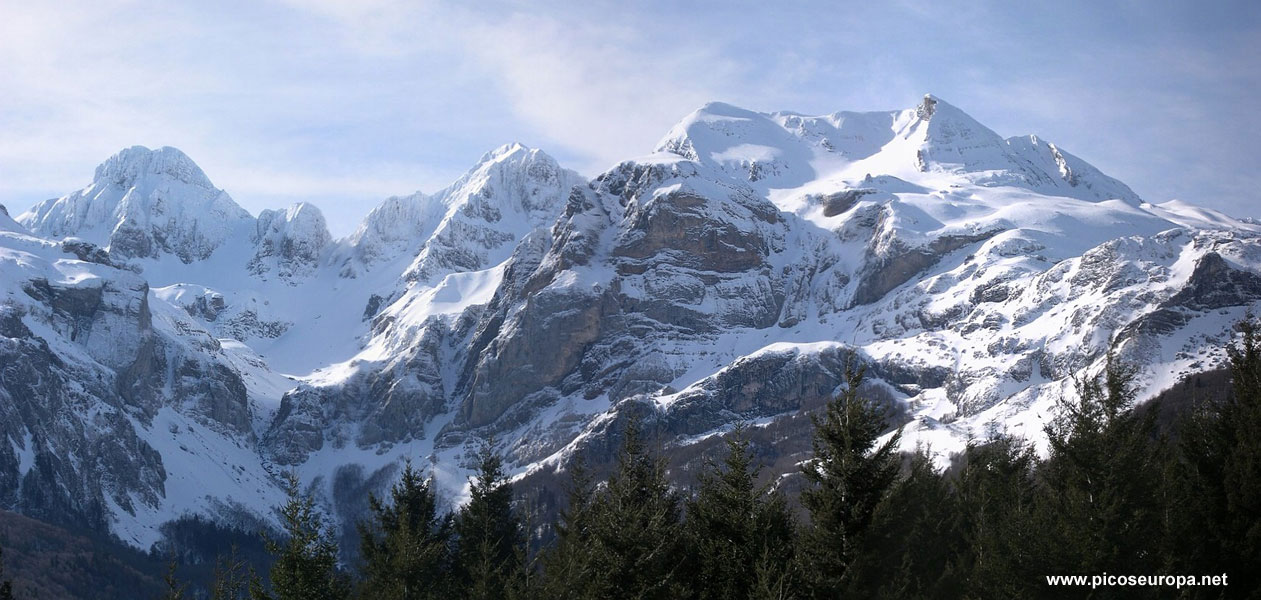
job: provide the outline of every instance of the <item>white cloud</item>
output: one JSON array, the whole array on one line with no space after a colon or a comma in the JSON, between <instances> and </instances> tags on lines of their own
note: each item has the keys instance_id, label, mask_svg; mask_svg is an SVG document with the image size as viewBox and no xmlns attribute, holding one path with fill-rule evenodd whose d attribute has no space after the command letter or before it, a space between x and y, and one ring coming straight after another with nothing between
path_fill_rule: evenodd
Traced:
<instances>
[{"instance_id":1,"label":"white cloud","mask_svg":"<svg viewBox=\"0 0 1261 600\"><path fill-rule=\"evenodd\" d=\"M609 23L580 23L535 15L515 15L501 22L471 28L465 43L487 68L496 74L511 98L511 110L547 138L591 158L586 170L599 171L633 154L647 154L672 123L714 96L734 71L728 59L686 40L666 41L651 39L638 28Z\"/></svg>"},{"instance_id":2,"label":"white cloud","mask_svg":"<svg viewBox=\"0 0 1261 600\"><path fill-rule=\"evenodd\" d=\"M438 45L464 70L456 76L481 80L484 94L505 96L500 108L525 123L514 132L560 146L586 162L577 166L591 174L633 154L648 153L673 122L716 95L736 76L737 66L712 43L720 36L692 40L666 38L651 23L629 17L616 20L580 7L546 7L506 4L417 8L409 3L381 0L364 9L337 2L321 2L312 10L338 23L349 40L388 40L394 54L418 53ZM372 53L385 52L373 44L354 43L357 49Z\"/></svg>"}]
</instances>

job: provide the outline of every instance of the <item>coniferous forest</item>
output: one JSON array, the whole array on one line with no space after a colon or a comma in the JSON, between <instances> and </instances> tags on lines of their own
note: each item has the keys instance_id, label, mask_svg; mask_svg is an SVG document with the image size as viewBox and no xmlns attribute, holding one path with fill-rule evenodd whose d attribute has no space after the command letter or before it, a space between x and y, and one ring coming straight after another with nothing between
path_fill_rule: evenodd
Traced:
<instances>
[{"instance_id":1,"label":"coniferous forest","mask_svg":"<svg viewBox=\"0 0 1261 600\"><path fill-rule=\"evenodd\" d=\"M1242 342L1227 348L1232 393L1201 398L1171 418L1151 403L1135 406L1134 368L1109 355L1104 373L1076 381L1076 395L1064 398L1046 429L1050 453L1042 459L1023 441L1002 435L972 443L946 470L935 468L927 453L901 454L883 412L859 393L863 369L851 368L843 391L814 418L813 458L799 465L806 486L797 499L759 482L759 469L742 428L726 438L725 456L709 464L692 490L679 490L668 483L665 463L633 421L627 426L615 466L608 478L596 481L580 461L570 466L566 503L549 527L526 523L499 457L487 449L481 453L469 503L445 514L427 476L409 464L384 498L370 498L370 518L359 525L359 564L341 564L335 533L313 499L291 478L288 503L279 508L284 534L264 539L271 566L261 573L234 552L219 557L209 587L196 592L170 569L165 598L312 600L371 599L608 599L1036 598L1040 597L1159 598L1261 598L1261 340L1256 325L1244 322ZM1194 576L1180 585L1048 585L1048 575ZM1224 575L1224 585L1199 585L1202 575ZM9 582L2 582L0 598L12 598Z\"/></svg>"}]
</instances>

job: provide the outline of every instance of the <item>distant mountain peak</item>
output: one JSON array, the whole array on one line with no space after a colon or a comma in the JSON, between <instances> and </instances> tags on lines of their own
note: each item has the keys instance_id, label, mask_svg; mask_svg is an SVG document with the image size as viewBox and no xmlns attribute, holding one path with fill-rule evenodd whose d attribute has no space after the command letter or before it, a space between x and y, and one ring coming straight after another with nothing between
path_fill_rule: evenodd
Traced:
<instances>
[{"instance_id":1,"label":"distant mountain peak","mask_svg":"<svg viewBox=\"0 0 1261 600\"><path fill-rule=\"evenodd\" d=\"M701 106L694 114L708 115L712 116L734 118L755 118L761 116L765 116L760 113L728 103L719 101L712 101Z\"/></svg>"},{"instance_id":2,"label":"distant mountain peak","mask_svg":"<svg viewBox=\"0 0 1261 600\"><path fill-rule=\"evenodd\" d=\"M520 152L531 150L523 144L514 141L500 146L483 154L475 165L480 165L496 161L504 157Z\"/></svg>"}]
</instances>

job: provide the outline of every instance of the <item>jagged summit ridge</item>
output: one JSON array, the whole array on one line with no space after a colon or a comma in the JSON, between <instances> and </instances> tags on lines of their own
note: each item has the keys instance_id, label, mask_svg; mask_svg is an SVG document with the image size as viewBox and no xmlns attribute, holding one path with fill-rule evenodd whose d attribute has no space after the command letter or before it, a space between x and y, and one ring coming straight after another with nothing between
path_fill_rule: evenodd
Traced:
<instances>
[{"instance_id":1,"label":"jagged summit ridge","mask_svg":"<svg viewBox=\"0 0 1261 600\"><path fill-rule=\"evenodd\" d=\"M546 154L539 150L530 148L519 142L514 141L502 145L483 154L471 169L469 169L469 172L477 171L483 165L500 161L521 153L531 153Z\"/></svg>"}]
</instances>

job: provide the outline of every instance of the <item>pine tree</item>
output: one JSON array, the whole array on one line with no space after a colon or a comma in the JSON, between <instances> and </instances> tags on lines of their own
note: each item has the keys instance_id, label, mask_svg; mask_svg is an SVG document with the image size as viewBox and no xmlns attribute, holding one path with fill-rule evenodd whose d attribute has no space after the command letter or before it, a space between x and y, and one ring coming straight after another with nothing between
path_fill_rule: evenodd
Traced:
<instances>
[{"instance_id":1,"label":"pine tree","mask_svg":"<svg viewBox=\"0 0 1261 600\"><path fill-rule=\"evenodd\" d=\"M845 586L847 597L894 598L959 597L962 581L950 562L964 550L958 532L952 528L955 511L955 499L948 485L934 467L931 458L923 451L910 456L905 475L895 482L873 511L870 526L853 561L849 566Z\"/></svg>"},{"instance_id":2,"label":"pine tree","mask_svg":"<svg viewBox=\"0 0 1261 600\"><path fill-rule=\"evenodd\" d=\"M332 529L325 526L324 521L317 509L312 495L302 493L297 475L290 473L288 481L287 502L279 509L286 535L283 540L266 539L267 550L277 559L270 571L272 590L275 600L341 600L349 597L350 589L349 581L337 568L337 546ZM252 592L262 589L257 584Z\"/></svg>"},{"instance_id":3,"label":"pine tree","mask_svg":"<svg viewBox=\"0 0 1261 600\"><path fill-rule=\"evenodd\" d=\"M498 600L521 593L524 576L524 540L521 525L512 508L513 490L504 473L501 460L488 443L480 453L478 475L472 485L470 501L461 508L454 521L454 530L456 535L455 572L464 597L473 600Z\"/></svg>"},{"instance_id":4,"label":"pine tree","mask_svg":"<svg viewBox=\"0 0 1261 600\"><path fill-rule=\"evenodd\" d=\"M1045 557L1048 574L1092 572L1135 573L1160 567L1161 508L1156 502L1161 473L1160 461L1153 442L1155 410L1138 414L1131 410L1135 397L1133 380L1137 370L1108 353L1103 374L1076 381L1077 395L1061 400L1056 418L1046 427L1051 453L1039 473L1044 483L1041 506L1035 519L1047 532L1040 553Z\"/></svg>"},{"instance_id":5,"label":"pine tree","mask_svg":"<svg viewBox=\"0 0 1261 600\"><path fill-rule=\"evenodd\" d=\"M616 468L603 490L593 495L581 521L584 529L576 535L571 531L567 540L572 545L567 551L585 554L577 566L579 570L568 575L583 577L572 592L565 592L564 598L601 598L672 599L685 596L689 590L680 568L684 557L684 548L677 530L680 524L680 502L665 478L665 462L650 453L641 439L638 421L633 420L626 425Z\"/></svg>"},{"instance_id":6,"label":"pine tree","mask_svg":"<svg viewBox=\"0 0 1261 600\"><path fill-rule=\"evenodd\" d=\"M215 565L214 576L211 586L211 600L245 600L251 597L251 590L255 588L261 589L261 580L251 567L242 559L238 557L237 548L233 546L228 556L218 558Z\"/></svg>"},{"instance_id":7,"label":"pine tree","mask_svg":"<svg viewBox=\"0 0 1261 600\"><path fill-rule=\"evenodd\" d=\"M366 598L389 600L410 600L448 598L451 590L450 561L451 515L439 516L436 497L430 480L424 480L408 461L399 481L392 487L388 504L373 496L368 499L372 516L370 521L360 524L361 550L364 561L361 595Z\"/></svg>"},{"instance_id":8,"label":"pine tree","mask_svg":"<svg viewBox=\"0 0 1261 600\"><path fill-rule=\"evenodd\" d=\"M1243 337L1241 344L1227 346L1233 393L1222 403L1204 403L1184 426L1179 446L1177 509L1171 513L1179 543L1169 552L1172 565L1187 572L1213 573L1223 571L1229 575L1232 589L1256 589L1261 598L1261 575L1255 566L1261 563L1261 471L1261 345L1256 324L1250 317L1238 325Z\"/></svg>"},{"instance_id":9,"label":"pine tree","mask_svg":"<svg viewBox=\"0 0 1261 600\"><path fill-rule=\"evenodd\" d=\"M559 519L554 526L556 538L551 548L545 550L542 560L544 575L542 586L544 598L563 600L597 597L591 588L594 578L590 575L594 570L589 552L592 532L591 523L594 488L593 482L582 457L578 455L569 466L570 479L567 490L567 505L559 512Z\"/></svg>"},{"instance_id":10,"label":"pine tree","mask_svg":"<svg viewBox=\"0 0 1261 600\"><path fill-rule=\"evenodd\" d=\"M898 465L895 452L900 436L900 430L877 448L878 437L886 430L885 418L873 404L859 395L863 374L862 368L846 368L846 388L842 394L828 403L823 418L814 417L814 458L801 468L810 487L802 492L801 501L811 515L812 524L803 537L800 549L802 570L809 577L814 598L835 598L843 592L848 568L855 558L863 536L867 531L875 509L897 477Z\"/></svg>"},{"instance_id":11,"label":"pine tree","mask_svg":"<svg viewBox=\"0 0 1261 600\"><path fill-rule=\"evenodd\" d=\"M177 562L173 557L168 561L167 570L163 579L166 589L163 596L164 600L183 600L185 591L187 586L178 579L177 572ZM0 599L4 596L0 593Z\"/></svg>"},{"instance_id":12,"label":"pine tree","mask_svg":"<svg viewBox=\"0 0 1261 600\"><path fill-rule=\"evenodd\" d=\"M1038 577L1042 575L1034 564L1037 559L1032 550L1038 533L1030 522L1036 494L1034 473L1038 460L1032 449L1007 436L1001 436L981 444L969 444L962 456L962 464L954 481L955 497L952 507L954 514L952 529L963 547L954 557L950 569L962 582L962 595L973 598L1028 598L1030 586L1040 585Z\"/></svg>"},{"instance_id":13,"label":"pine tree","mask_svg":"<svg viewBox=\"0 0 1261 600\"><path fill-rule=\"evenodd\" d=\"M755 484L760 469L753 466L749 443L739 427L726 441L728 451L721 467L709 462L701 475L697 496L687 503L685 527L689 552L695 563L693 584L698 600L714 599L764 597L786 597L793 593L795 585L793 558L794 522L783 497Z\"/></svg>"},{"instance_id":14,"label":"pine tree","mask_svg":"<svg viewBox=\"0 0 1261 600\"><path fill-rule=\"evenodd\" d=\"M1239 325L1244 337L1241 346L1228 346L1234 394L1225 418L1228 422L1227 439L1228 450L1223 465L1223 485L1225 492L1227 523L1226 548L1242 584L1260 587L1261 579L1255 566L1261 565L1261 342L1258 338L1257 326L1249 319Z\"/></svg>"}]
</instances>

